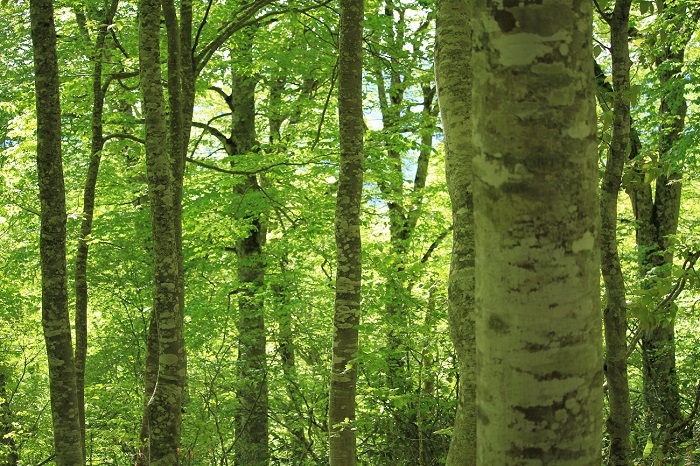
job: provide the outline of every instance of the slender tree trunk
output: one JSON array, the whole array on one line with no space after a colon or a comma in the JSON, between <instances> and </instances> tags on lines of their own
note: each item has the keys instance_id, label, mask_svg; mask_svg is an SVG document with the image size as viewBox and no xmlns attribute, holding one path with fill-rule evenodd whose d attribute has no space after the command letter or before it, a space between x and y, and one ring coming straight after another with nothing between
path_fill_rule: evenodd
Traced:
<instances>
[{"instance_id":1,"label":"slender tree trunk","mask_svg":"<svg viewBox=\"0 0 700 466\"><path fill-rule=\"evenodd\" d=\"M156 0L142 0L139 7L139 55L141 71L141 83L146 133L146 161L152 221L154 252L154 301L153 310L157 322L158 342L158 373L156 387L148 404L148 420L150 465L178 465L182 405L184 393L185 365L184 353L182 297L180 290L181 278L180 274L181 260L178 253L178 202L171 162L181 154L182 147L181 134L171 134L174 128L181 132L181 107L172 107L178 90L169 88L171 137L169 138L161 76L159 39L161 3ZM172 40L172 9L164 3L163 7L169 39L168 46L169 55L179 53L179 48ZM179 69L169 59L169 86L173 86L172 80L176 79Z\"/></svg>"},{"instance_id":2,"label":"slender tree trunk","mask_svg":"<svg viewBox=\"0 0 700 466\"><path fill-rule=\"evenodd\" d=\"M98 176L102 150L104 145L103 126L103 113L106 87L103 83L102 66L106 35L117 9L118 0L112 0L109 9L98 31L92 56L93 66L92 86L93 92L93 99L91 121L91 145L90 158L83 193L83 209L79 242L76 254L75 271L75 326L76 342L75 349L76 381L80 422L83 441L83 455L85 455L85 404L84 400L85 368L88 344L87 322L88 304L88 288L87 273L89 249L89 240L92 230L95 200L95 192Z\"/></svg>"},{"instance_id":3,"label":"slender tree trunk","mask_svg":"<svg viewBox=\"0 0 700 466\"><path fill-rule=\"evenodd\" d=\"M458 404L450 448L446 462L448 466L467 466L476 464L476 364L474 322L474 217L472 195L473 174L472 170L471 71L471 58L472 39L469 8L469 3L458 0L438 0L435 65L438 94L445 138L447 184L451 199L453 222L453 245L448 288L448 305L450 333L456 352L459 364Z\"/></svg>"},{"instance_id":4,"label":"slender tree trunk","mask_svg":"<svg viewBox=\"0 0 700 466\"><path fill-rule=\"evenodd\" d=\"M42 283L42 323L48 356L50 392L56 460L57 466L69 466L84 465L84 461L76 385L76 374L68 309L66 260L66 205L61 152L61 112L59 95L58 66L56 47L56 36L53 14L53 2L49 0L32 0L30 4L31 28L34 55L37 125L37 165L41 206L41 233L40 244Z\"/></svg>"},{"instance_id":5,"label":"slender tree trunk","mask_svg":"<svg viewBox=\"0 0 700 466\"><path fill-rule=\"evenodd\" d=\"M358 328L360 312L362 269L360 219L363 179L363 133L364 125L362 107L362 43L364 8L364 0L340 0L339 82L340 166L335 216L335 236L337 260L332 352L332 363L329 404L330 466L352 466L356 465L355 400L357 378Z\"/></svg>"},{"instance_id":6,"label":"slender tree trunk","mask_svg":"<svg viewBox=\"0 0 700 466\"><path fill-rule=\"evenodd\" d=\"M289 399L289 407L286 411L285 416L289 425L288 429L294 439L291 454L295 461L303 465L308 455L313 458L314 464L318 464L320 460L313 450L313 439L307 437L304 427L310 422L309 416L314 413L305 413L304 402L304 396L299 384L298 371L296 361L295 338L295 329L292 312L293 307L290 301L292 283L287 268L288 259L286 255L279 261L280 279L269 286L274 297L270 307L275 310L279 327L278 340L278 353L281 360L283 376L285 381L287 395Z\"/></svg>"},{"instance_id":7,"label":"slender tree trunk","mask_svg":"<svg viewBox=\"0 0 700 466\"><path fill-rule=\"evenodd\" d=\"M235 464L241 466L263 466L269 464L268 425L268 399L265 312L264 303L264 290L265 268L262 252L266 237L264 213L260 206L260 186L256 175L249 175L235 186L235 194L241 199L236 219L248 228L247 234L237 240L236 248L237 258L237 276L239 287L237 331L238 329L238 377L237 395L240 405L235 418L236 443L234 448ZM232 156L243 157L256 150L257 138L255 123L255 90L257 83L257 77L233 69L232 92L230 98L232 117L231 141L235 151ZM237 64L246 65L252 61L254 30L249 28L243 31L235 49Z\"/></svg>"},{"instance_id":8,"label":"slender tree trunk","mask_svg":"<svg viewBox=\"0 0 700 466\"><path fill-rule=\"evenodd\" d=\"M591 41L592 7L587 0L511 4L501 7L483 0L477 0L474 13L473 108L474 130L474 202L476 258L475 320L477 355L477 464L486 466L516 464L599 465L601 460L602 378L597 189L598 178L596 128Z\"/></svg>"},{"instance_id":9,"label":"slender tree trunk","mask_svg":"<svg viewBox=\"0 0 700 466\"><path fill-rule=\"evenodd\" d=\"M627 159L630 140L630 103L629 96L630 82L629 71L630 63L628 41L630 0L618 0L608 21L611 32L611 48L613 71L613 133L602 182L600 199L601 217L601 269L605 285L606 303L603 313L606 345L605 368L609 397L609 413L607 421L607 428L610 439L609 465L625 466L629 465L630 403L627 370L627 317L625 285L617 248L617 206L624 166Z\"/></svg>"}]
</instances>

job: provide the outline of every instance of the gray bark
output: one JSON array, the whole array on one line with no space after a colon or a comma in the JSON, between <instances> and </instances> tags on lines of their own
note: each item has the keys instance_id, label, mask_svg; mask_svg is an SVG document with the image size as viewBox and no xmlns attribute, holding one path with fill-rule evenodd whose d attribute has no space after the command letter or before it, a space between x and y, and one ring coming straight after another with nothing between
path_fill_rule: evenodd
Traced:
<instances>
[{"instance_id":1,"label":"gray bark","mask_svg":"<svg viewBox=\"0 0 700 466\"><path fill-rule=\"evenodd\" d=\"M468 2L456 0L439 0L437 4L437 24L435 66L439 100L445 138L447 184L451 199L453 222L453 246L449 277L448 302L450 333L457 355L459 366L458 404L450 447L446 465L476 465L476 364L474 324L474 220L472 186L473 182L472 163L471 80L472 37Z\"/></svg>"},{"instance_id":2,"label":"gray bark","mask_svg":"<svg viewBox=\"0 0 700 466\"><path fill-rule=\"evenodd\" d=\"M627 315L625 285L617 247L617 209L623 171L627 159L630 140L630 102L629 97L630 81L629 70L630 64L628 40L630 0L618 0L615 5L611 18L607 18L611 32L611 49L613 69L613 133L602 182L600 199L601 213L601 270L605 285L606 303L603 313L606 345L605 368L609 397L609 414L607 420L607 428L610 441L608 465L629 465L630 405L627 366Z\"/></svg>"},{"instance_id":3,"label":"gray bark","mask_svg":"<svg viewBox=\"0 0 700 466\"><path fill-rule=\"evenodd\" d=\"M598 180L596 126L591 49L592 4L584 0L537 3L499 3L477 0L474 12L473 101L474 139L474 200L476 263L476 299L475 316L477 367L477 464L486 466L516 464L599 465L601 460L602 400L602 372L597 189Z\"/></svg>"},{"instance_id":4,"label":"gray bark","mask_svg":"<svg viewBox=\"0 0 700 466\"><path fill-rule=\"evenodd\" d=\"M152 222L154 254L154 301L153 310L157 324L158 346L158 373L154 391L147 406L149 465L178 465L178 457L186 365L183 333L183 326L181 261L179 247L179 202L173 174L173 165L182 154L182 135L172 135L172 128L183 131L180 123L182 107L179 101L173 102L177 91L169 88L170 104L176 106L170 109L170 119L171 133L169 138L165 107L165 100L161 83L160 50L160 21L161 3L156 0L141 0L139 7L139 56L141 72L141 87L146 133L146 161ZM172 18L173 11L164 4L163 9L168 27L168 55L179 54L179 47L173 43ZM169 61L169 65L176 68L169 70L169 82L181 71Z\"/></svg>"},{"instance_id":5,"label":"gray bark","mask_svg":"<svg viewBox=\"0 0 700 466\"><path fill-rule=\"evenodd\" d=\"M41 210L41 227L40 244L42 287L42 321L49 367L50 393L56 465L61 466L84 465L80 419L76 385L76 373L68 309L66 258L66 206L61 147L61 112L59 95L58 62L52 0L31 0L30 5L31 31L34 54L37 125L37 164Z\"/></svg>"},{"instance_id":6,"label":"gray bark","mask_svg":"<svg viewBox=\"0 0 700 466\"><path fill-rule=\"evenodd\" d=\"M238 316L236 325L238 333L238 382L236 393L239 403L235 418L236 442L234 446L235 465L263 466L269 464L267 357L266 351L267 339L264 296L265 268L263 249L266 240L265 215L261 200L260 186L256 175L249 175L238 181L234 189L238 205L235 216L237 222L247 228L247 232L236 240L238 296ZM254 28L242 30L233 52L232 72L233 78L231 95L226 99L232 113L230 142L225 147L233 165L256 151L257 141L255 107L257 77L237 68L249 65L253 59Z\"/></svg>"},{"instance_id":7,"label":"gray bark","mask_svg":"<svg viewBox=\"0 0 700 466\"><path fill-rule=\"evenodd\" d=\"M356 465L355 400L357 378L358 328L360 313L362 269L360 219L363 179L363 133L364 125L362 109L362 43L364 8L364 0L340 0L339 82L338 92L340 135L340 167L335 216L335 238L337 259L332 348L332 361L329 406L330 466L352 466Z\"/></svg>"}]
</instances>

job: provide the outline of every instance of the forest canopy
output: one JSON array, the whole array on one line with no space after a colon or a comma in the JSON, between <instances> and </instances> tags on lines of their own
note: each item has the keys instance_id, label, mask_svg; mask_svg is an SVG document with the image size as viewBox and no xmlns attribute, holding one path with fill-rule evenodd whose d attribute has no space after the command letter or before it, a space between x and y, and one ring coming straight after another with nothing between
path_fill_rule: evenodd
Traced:
<instances>
[{"instance_id":1,"label":"forest canopy","mask_svg":"<svg viewBox=\"0 0 700 466\"><path fill-rule=\"evenodd\" d=\"M686 0L494 2L483 0L319 0L195 2L188 0L4 0L0 6L0 270L0 466L57 464L170 465L512 465L529 456L546 464L572 464L567 441L593 459L585 464L695 464L700 453L700 390L698 189L700 5ZM513 432L533 430L530 444Z\"/></svg>"}]
</instances>

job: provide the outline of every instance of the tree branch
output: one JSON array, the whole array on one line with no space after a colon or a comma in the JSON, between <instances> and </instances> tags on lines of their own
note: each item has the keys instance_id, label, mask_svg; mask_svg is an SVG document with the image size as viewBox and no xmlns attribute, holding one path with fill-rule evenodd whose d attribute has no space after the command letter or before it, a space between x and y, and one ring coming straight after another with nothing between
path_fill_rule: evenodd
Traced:
<instances>
[{"instance_id":1,"label":"tree branch","mask_svg":"<svg viewBox=\"0 0 700 466\"><path fill-rule=\"evenodd\" d=\"M124 133L116 133L112 134L109 134L104 137L104 141L105 143L112 139L124 139L131 140L140 144L145 144L145 140L136 136L130 134Z\"/></svg>"}]
</instances>

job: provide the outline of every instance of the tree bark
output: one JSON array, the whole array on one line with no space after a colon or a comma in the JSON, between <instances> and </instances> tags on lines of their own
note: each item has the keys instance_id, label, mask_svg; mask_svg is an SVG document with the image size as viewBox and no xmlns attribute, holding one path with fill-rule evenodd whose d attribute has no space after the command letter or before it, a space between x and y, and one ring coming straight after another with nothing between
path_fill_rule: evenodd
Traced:
<instances>
[{"instance_id":1,"label":"tree bark","mask_svg":"<svg viewBox=\"0 0 700 466\"><path fill-rule=\"evenodd\" d=\"M31 31L34 54L37 123L37 165L41 206L41 226L40 245L42 284L42 321L49 367L49 384L54 435L55 461L58 466L69 466L84 465L76 382L76 373L68 308L66 258L66 206L61 149L61 116L56 45L56 35L53 12L53 2L49 0L31 0L30 5Z\"/></svg>"},{"instance_id":2,"label":"tree bark","mask_svg":"<svg viewBox=\"0 0 700 466\"><path fill-rule=\"evenodd\" d=\"M160 50L160 21L161 3L156 0L141 0L139 7L139 56L141 71L141 87L146 133L146 161L152 222L154 255L154 300L153 311L156 319L158 339L158 373L155 388L147 407L149 440L148 445L151 465L177 465L178 461L182 408L186 367L183 334L183 318L179 250L178 204L172 163L176 163L182 151L181 135L172 135L173 128L182 129L180 124L182 107L172 107L177 89L169 88L171 134L168 138L168 122L165 109L165 100L161 83ZM169 35L168 56L179 53L179 48L172 40L172 12L164 3L163 8ZM169 61L169 80L175 79L180 70Z\"/></svg>"},{"instance_id":3,"label":"tree bark","mask_svg":"<svg viewBox=\"0 0 700 466\"><path fill-rule=\"evenodd\" d=\"M599 465L601 460L602 400L602 375L597 188L598 178L596 128L591 42L592 4L584 0L502 4L477 0L474 13L473 108L474 130L474 201L476 260L477 434L477 463L484 466L514 464Z\"/></svg>"},{"instance_id":4,"label":"tree bark","mask_svg":"<svg viewBox=\"0 0 700 466\"><path fill-rule=\"evenodd\" d=\"M601 185L600 203L601 215L601 270L605 285L606 303L603 313L606 345L605 368L609 397L609 414L607 420L607 428L610 439L609 465L627 466L629 462L630 420L631 411L627 371L627 315L625 286L617 246L617 207L623 172L630 142L630 81L629 70L630 64L628 40L630 0L618 0L615 4L612 16L607 19L611 33L611 49L613 72L613 123L611 144Z\"/></svg>"},{"instance_id":5,"label":"tree bark","mask_svg":"<svg viewBox=\"0 0 700 466\"><path fill-rule=\"evenodd\" d=\"M363 133L364 125L362 107L362 43L364 8L364 0L340 0L339 82L338 93L340 136L340 166L335 215L335 238L337 259L332 349L332 363L329 404L330 466L352 466L356 465L355 402L357 376L358 330L360 315L362 268L360 224L363 178Z\"/></svg>"},{"instance_id":6,"label":"tree bark","mask_svg":"<svg viewBox=\"0 0 700 466\"><path fill-rule=\"evenodd\" d=\"M92 81L93 98L91 120L91 143L90 158L83 193L83 210L75 266L75 333L76 337L75 354L77 394L81 431L83 442L82 447L84 457L86 452L85 443L85 404L84 399L85 371L88 343L87 323L88 319L88 286L87 273L89 249L89 240L92 230L95 200L95 193L104 142L103 127L103 115L106 87L103 83L102 66L106 35L114 17L118 4L118 0L112 0L98 31L92 57L93 72Z\"/></svg>"},{"instance_id":7,"label":"tree bark","mask_svg":"<svg viewBox=\"0 0 700 466\"><path fill-rule=\"evenodd\" d=\"M264 299L265 263L262 254L266 238L265 215L261 200L260 186L256 175L249 175L237 181L234 191L240 205L235 214L237 222L247 230L236 242L237 265L236 270L239 289L237 329L238 333L238 382L236 393L239 405L235 418L236 443L234 447L235 465L263 466L269 464L267 359L266 348L267 342ZM254 28L244 29L232 53L235 59L232 64L232 91L228 101L232 114L230 143L227 148L233 164L256 151L257 139L255 113L255 93L257 77L246 71L240 71L237 67L245 68L253 59Z\"/></svg>"},{"instance_id":8,"label":"tree bark","mask_svg":"<svg viewBox=\"0 0 700 466\"><path fill-rule=\"evenodd\" d=\"M437 4L437 18L435 66L438 95L445 139L447 187L450 193L453 221L453 243L448 288L448 306L450 333L456 351L459 367L458 404L450 447L446 462L448 466L467 466L476 464L476 364L474 322L474 220L472 186L473 182L472 163L473 154L471 108L472 42L469 3L458 0L439 0Z\"/></svg>"}]
</instances>

